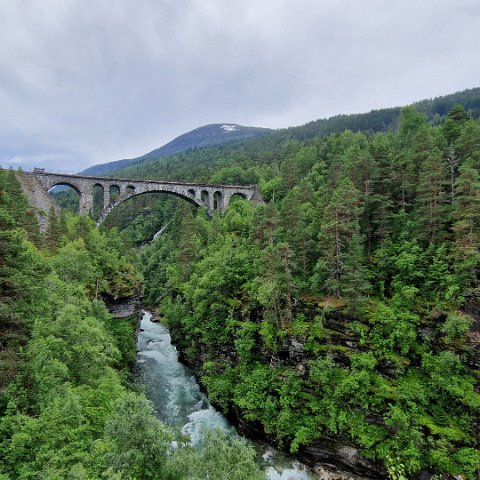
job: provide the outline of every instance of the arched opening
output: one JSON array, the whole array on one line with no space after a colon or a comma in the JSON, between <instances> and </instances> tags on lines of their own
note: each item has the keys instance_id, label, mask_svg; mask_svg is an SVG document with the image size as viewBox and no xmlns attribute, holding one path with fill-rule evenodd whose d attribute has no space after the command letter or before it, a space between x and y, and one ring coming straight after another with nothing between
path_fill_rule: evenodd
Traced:
<instances>
[{"instance_id":1,"label":"arched opening","mask_svg":"<svg viewBox=\"0 0 480 480\"><path fill-rule=\"evenodd\" d=\"M120 187L117 185L110 185L109 190L110 203L113 203L120 195Z\"/></svg>"},{"instance_id":2,"label":"arched opening","mask_svg":"<svg viewBox=\"0 0 480 480\"><path fill-rule=\"evenodd\" d=\"M80 207L80 193L76 186L69 184L63 183L59 183L48 190L48 193L53 197L60 207L70 211L74 213L79 213Z\"/></svg>"},{"instance_id":3,"label":"arched opening","mask_svg":"<svg viewBox=\"0 0 480 480\"><path fill-rule=\"evenodd\" d=\"M189 188L188 193L192 198L195 198L196 193L194 189L190 189Z\"/></svg>"},{"instance_id":4,"label":"arched opening","mask_svg":"<svg viewBox=\"0 0 480 480\"><path fill-rule=\"evenodd\" d=\"M135 193L135 187L133 186L128 186L127 185L126 190L127 195L133 195L131 194Z\"/></svg>"},{"instance_id":5,"label":"arched opening","mask_svg":"<svg viewBox=\"0 0 480 480\"><path fill-rule=\"evenodd\" d=\"M130 239L131 237L137 245L141 245L152 240L155 234L161 231L163 227L172 223L178 209L181 208L186 209L191 208L194 215L196 214L197 204L190 198L171 192L148 192L135 195L129 198L122 197L123 201L118 205L107 215L102 224L107 228L116 227L121 230L127 231Z\"/></svg>"},{"instance_id":6,"label":"arched opening","mask_svg":"<svg viewBox=\"0 0 480 480\"><path fill-rule=\"evenodd\" d=\"M205 190L204 189L201 193L201 199L204 203L208 204L209 198L209 192Z\"/></svg>"},{"instance_id":7,"label":"arched opening","mask_svg":"<svg viewBox=\"0 0 480 480\"><path fill-rule=\"evenodd\" d=\"M218 191L217 191L215 192L214 193L214 198L213 196L214 202L214 210L218 210L221 209L222 205L222 193Z\"/></svg>"},{"instance_id":8,"label":"arched opening","mask_svg":"<svg viewBox=\"0 0 480 480\"><path fill-rule=\"evenodd\" d=\"M242 193L236 193L231 196L229 204L231 204L237 201L242 200L246 200L246 196Z\"/></svg>"},{"instance_id":9,"label":"arched opening","mask_svg":"<svg viewBox=\"0 0 480 480\"><path fill-rule=\"evenodd\" d=\"M92 213L94 218L98 218L99 214L103 208L104 206L104 189L103 185L99 184L95 184L93 188L93 209Z\"/></svg>"}]
</instances>

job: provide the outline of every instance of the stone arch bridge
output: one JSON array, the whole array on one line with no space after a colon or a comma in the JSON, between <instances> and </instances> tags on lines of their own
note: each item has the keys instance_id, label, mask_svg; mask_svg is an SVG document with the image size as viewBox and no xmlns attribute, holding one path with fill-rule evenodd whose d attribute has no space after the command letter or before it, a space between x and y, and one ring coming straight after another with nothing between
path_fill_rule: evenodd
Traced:
<instances>
[{"instance_id":1,"label":"stone arch bridge","mask_svg":"<svg viewBox=\"0 0 480 480\"><path fill-rule=\"evenodd\" d=\"M233 196L238 195L255 204L264 203L256 185L217 185L176 182L153 181L147 180L134 180L49 173L41 169L34 169L34 172L25 172L25 176L30 177L43 187L44 192L28 192L31 199L35 200L55 186L68 186L76 190L80 197L80 214L88 214L93 211L94 199L94 188L98 186L103 189L103 208L100 213L97 225L101 225L111 211L126 200L145 193L158 192L172 194L183 198L196 206L205 207L210 216L215 210L223 213L228 206ZM111 199L112 188L118 192L117 198Z\"/></svg>"}]
</instances>

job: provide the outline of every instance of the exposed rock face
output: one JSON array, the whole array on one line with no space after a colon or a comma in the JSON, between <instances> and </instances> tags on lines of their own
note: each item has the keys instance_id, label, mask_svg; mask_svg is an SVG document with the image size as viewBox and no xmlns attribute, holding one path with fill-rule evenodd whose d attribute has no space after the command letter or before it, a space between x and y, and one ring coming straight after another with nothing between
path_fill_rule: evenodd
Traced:
<instances>
[{"instance_id":1,"label":"exposed rock face","mask_svg":"<svg viewBox=\"0 0 480 480\"><path fill-rule=\"evenodd\" d=\"M15 175L21 186L24 193L27 197L29 204L34 208L39 224L40 232L46 232L48 225L48 213L52 207L58 215L61 209L54 199L46 192L44 188L35 176L25 174L20 172L16 172Z\"/></svg>"},{"instance_id":2,"label":"exposed rock face","mask_svg":"<svg viewBox=\"0 0 480 480\"><path fill-rule=\"evenodd\" d=\"M469 342L472 348L472 355L466 361L469 366L475 369L480 369L480 292L474 292L467 297L466 296L464 311L473 319L473 323L468 334Z\"/></svg>"},{"instance_id":3,"label":"exposed rock face","mask_svg":"<svg viewBox=\"0 0 480 480\"><path fill-rule=\"evenodd\" d=\"M317 474L319 479L330 480L374 480L388 478L383 466L369 461L361 457L359 450L352 445L345 441L324 436L307 447L302 448L295 457L310 467ZM258 422L251 422L244 419L239 411L233 409L226 414L228 419L237 429L240 434L251 439L266 441L277 448L282 449L264 430L262 425ZM278 356L272 358L269 363L274 368L281 364L295 364L297 369L306 372L306 357L303 344L291 338L287 338L284 345L284 349L280 351ZM201 386L201 377L203 364L207 357L205 352L198 351L194 358L188 357L180 350L180 360L193 371ZM218 358L233 359L237 356L233 347L222 346L214 355ZM173 340L175 344L174 332L173 333Z\"/></svg>"},{"instance_id":4,"label":"exposed rock face","mask_svg":"<svg viewBox=\"0 0 480 480\"><path fill-rule=\"evenodd\" d=\"M362 480L362 478L355 475L343 472L335 471L319 466L313 468L313 470L319 480Z\"/></svg>"},{"instance_id":5,"label":"exposed rock face","mask_svg":"<svg viewBox=\"0 0 480 480\"><path fill-rule=\"evenodd\" d=\"M358 449L352 446L329 437L324 436L320 439L305 447L300 450L298 455L299 459L316 470L322 471L323 477L319 478L345 479L349 478L356 479L362 478L375 479L383 479L387 478L387 474L383 467L379 465L362 458Z\"/></svg>"},{"instance_id":6,"label":"exposed rock face","mask_svg":"<svg viewBox=\"0 0 480 480\"><path fill-rule=\"evenodd\" d=\"M138 317L141 312L141 300L139 296L134 296L132 297L116 299L111 299L105 298L104 300L110 312L114 318L125 318L130 317L135 315Z\"/></svg>"}]
</instances>

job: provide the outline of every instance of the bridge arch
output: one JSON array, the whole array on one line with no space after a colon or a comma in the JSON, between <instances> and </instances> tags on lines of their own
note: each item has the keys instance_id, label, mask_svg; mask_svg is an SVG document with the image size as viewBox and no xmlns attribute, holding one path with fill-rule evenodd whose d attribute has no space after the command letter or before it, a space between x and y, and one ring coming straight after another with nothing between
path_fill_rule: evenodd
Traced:
<instances>
[{"instance_id":1,"label":"bridge arch","mask_svg":"<svg viewBox=\"0 0 480 480\"><path fill-rule=\"evenodd\" d=\"M232 194L230 198L229 204L230 204L237 199L240 198L244 200L248 199L247 198L246 195L240 192L239 192Z\"/></svg>"},{"instance_id":2,"label":"bridge arch","mask_svg":"<svg viewBox=\"0 0 480 480\"><path fill-rule=\"evenodd\" d=\"M128 192L127 190L102 210L97 221L97 226L101 226L105 221L109 214L116 208L128 200L142 195L154 193L165 194L175 196L184 200L198 207L207 207L207 211L209 206L202 202L198 202L198 200L192 196L183 194L165 189L166 190L150 190L139 192L134 191Z\"/></svg>"},{"instance_id":3,"label":"bridge arch","mask_svg":"<svg viewBox=\"0 0 480 480\"><path fill-rule=\"evenodd\" d=\"M61 186L65 186L70 188L80 195L81 195L81 191L79 187L74 183L72 182L60 181L53 184L47 188L47 192L50 192L53 188Z\"/></svg>"},{"instance_id":4,"label":"bridge arch","mask_svg":"<svg viewBox=\"0 0 480 480\"><path fill-rule=\"evenodd\" d=\"M223 201L223 196L221 192L217 190L217 191L214 192L213 197L213 209L216 210L221 210L223 205L222 203Z\"/></svg>"},{"instance_id":5,"label":"bridge arch","mask_svg":"<svg viewBox=\"0 0 480 480\"><path fill-rule=\"evenodd\" d=\"M56 194L61 196L63 201L66 208L74 213L82 213L82 192L76 184L72 182L58 182L53 184L50 188L46 189L49 195L55 194L52 199L56 198ZM56 203L56 199L54 202Z\"/></svg>"},{"instance_id":6,"label":"bridge arch","mask_svg":"<svg viewBox=\"0 0 480 480\"><path fill-rule=\"evenodd\" d=\"M93 212L98 214L99 211L104 208L105 205L109 203L108 189L105 188L105 185L100 182L96 182L92 187L93 201Z\"/></svg>"},{"instance_id":7,"label":"bridge arch","mask_svg":"<svg viewBox=\"0 0 480 480\"><path fill-rule=\"evenodd\" d=\"M108 191L109 195L110 203L120 197L121 193L121 189L119 185L115 184L110 184L108 187Z\"/></svg>"}]
</instances>

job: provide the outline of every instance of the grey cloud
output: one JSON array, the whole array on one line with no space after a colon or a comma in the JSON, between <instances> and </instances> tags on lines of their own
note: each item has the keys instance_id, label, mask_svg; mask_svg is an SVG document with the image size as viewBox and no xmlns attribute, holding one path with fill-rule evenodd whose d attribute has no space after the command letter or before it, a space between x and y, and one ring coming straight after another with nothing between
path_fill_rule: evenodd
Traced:
<instances>
[{"instance_id":1,"label":"grey cloud","mask_svg":"<svg viewBox=\"0 0 480 480\"><path fill-rule=\"evenodd\" d=\"M475 48L480 40L478 4L473 0L426 0L421 2L376 0L361 2L354 0L277 0L230 2L219 0L140 0L135 2L104 0L0 0L3 22L0 32L0 97L2 117L0 124L0 164L4 165L7 159L23 160L26 169L41 161L52 168L79 170L91 164L140 155L195 127L212 122L233 122L259 126L278 127L300 124L321 117L401 104L478 85L480 69Z\"/></svg>"}]
</instances>

